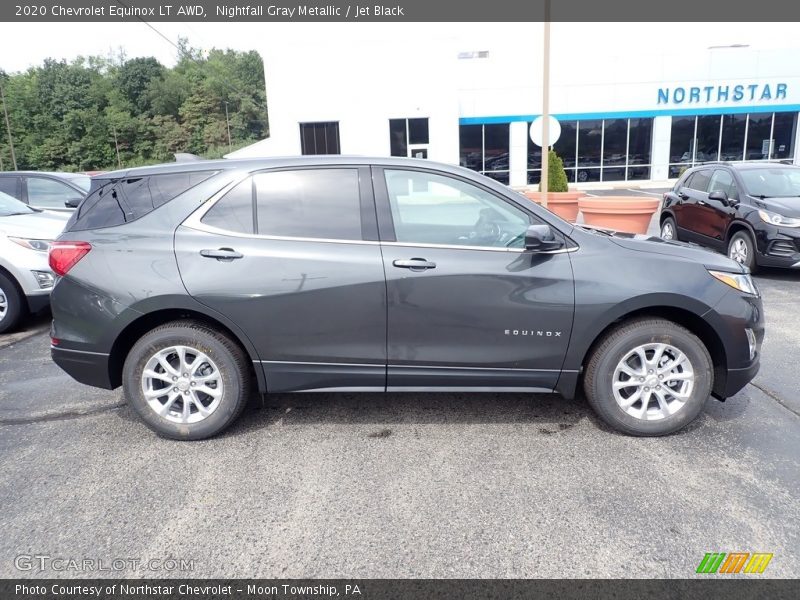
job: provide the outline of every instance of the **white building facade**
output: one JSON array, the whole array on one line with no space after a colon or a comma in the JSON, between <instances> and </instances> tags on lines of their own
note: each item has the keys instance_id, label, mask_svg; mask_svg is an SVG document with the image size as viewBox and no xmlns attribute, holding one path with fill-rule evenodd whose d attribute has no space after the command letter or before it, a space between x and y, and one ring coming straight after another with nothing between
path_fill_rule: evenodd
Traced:
<instances>
[{"instance_id":1,"label":"white building facade","mask_svg":"<svg viewBox=\"0 0 800 600\"><path fill-rule=\"evenodd\" d=\"M529 138L530 122L541 113L541 23L486 25L491 35L474 25L452 27L415 23L391 30L365 26L338 29L326 39L320 32L275 43L265 42L260 51L264 58L271 138L232 153L230 157L339 153L343 154L417 156L468 167L513 186L539 182L541 151ZM650 37L640 30L638 42L627 44L620 38L631 25L612 27L608 24L582 30L596 33L595 39L570 40L570 24L555 29L551 65L550 111L559 121L562 133L553 147L563 160L571 183L663 180L676 177L683 167L707 161L775 160L800 164L798 120L800 109L800 47L704 46L701 42L680 52L660 50L659 33L673 33L672 24L653 24Z\"/></svg>"}]
</instances>

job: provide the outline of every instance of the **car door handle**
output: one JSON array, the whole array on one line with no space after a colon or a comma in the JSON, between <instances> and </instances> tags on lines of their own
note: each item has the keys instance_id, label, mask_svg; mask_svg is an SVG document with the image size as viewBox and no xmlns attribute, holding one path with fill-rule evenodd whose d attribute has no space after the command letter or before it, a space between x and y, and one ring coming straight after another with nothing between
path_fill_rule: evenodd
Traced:
<instances>
[{"instance_id":1,"label":"car door handle","mask_svg":"<svg viewBox=\"0 0 800 600\"><path fill-rule=\"evenodd\" d=\"M199 252L201 256L209 258L214 258L218 260L223 260L230 261L230 260L242 258L243 254L230 248L220 248L218 249L204 249Z\"/></svg>"},{"instance_id":2,"label":"car door handle","mask_svg":"<svg viewBox=\"0 0 800 600\"><path fill-rule=\"evenodd\" d=\"M428 261L422 258L411 258L413 259L401 260L394 260L392 264L396 267L401 268L407 268L413 271L422 271L437 267L435 262Z\"/></svg>"}]
</instances>

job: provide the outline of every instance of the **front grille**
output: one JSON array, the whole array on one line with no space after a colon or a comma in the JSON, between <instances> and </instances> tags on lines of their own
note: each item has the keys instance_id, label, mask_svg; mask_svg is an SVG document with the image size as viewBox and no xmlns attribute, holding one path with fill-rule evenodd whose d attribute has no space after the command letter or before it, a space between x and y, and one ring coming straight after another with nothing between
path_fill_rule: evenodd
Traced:
<instances>
[{"instance_id":1,"label":"front grille","mask_svg":"<svg viewBox=\"0 0 800 600\"><path fill-rule=\"evenodd\" d=\"M778 240L771 243L768 253L773 256L785 258L791 258L797 251L797 250L793 242L788 240Z\"/></svg>"}]
</instances>

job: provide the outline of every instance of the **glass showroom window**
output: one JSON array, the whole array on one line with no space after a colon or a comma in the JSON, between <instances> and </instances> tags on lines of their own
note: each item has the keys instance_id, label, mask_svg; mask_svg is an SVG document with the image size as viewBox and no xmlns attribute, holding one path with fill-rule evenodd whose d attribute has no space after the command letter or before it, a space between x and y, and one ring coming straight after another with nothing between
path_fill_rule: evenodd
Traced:
<instances>
[{"instance_id":1,"label":"glass showroom window","mask_svg":"<svg viewBox=\"0 0 800 600\"><path fill-rule=\"evenodd\" d=\"M509 181L509 123L502 124L480 125L461 125L459 129L460 141L460 165L479 172L507 185Z\"/></svg>"},{"instance_id":2,"label":"glass showroom window","mask_svg":"<svg viewBox=\"0 0 800 600\"><path fill-rule=\"evenodd\" d=\"M561 135L553 148L562 159L569 182L602 181L614 181L649 178L650 170L652 127L652 119L609 119L603 120L560 121ZM528 143L528 182L534 183L539 181L540 158L540 149L531 142Z\"/></svg>"},{"instance_id":3,"label":"glass showroom window","mask_svg":"<svg viewBox=\"0 0 800 600\"><path fill-rule=\"evenodd\" d=\"M429 133L428 118L416 118L406 119L389 119L390 139L390 151L392 156L424 158L427 158L427 149L418 147L429 144ZM409 146L418 146L414 148L409 151Z\"/></svg>"},{"instance_id":4,"label":"glass showroom window","mask_svg":"<svg viewBox=\"0 0 800 600\"><path fill-rule=\"evenodd\" d=\"M670 150L670 177L678 177L683 169L709 161L776 160L793 159L795 151L794 144L797 127L797 113L788 112L784 113L759 113L728 115L708 115L684 117L673 117L672 122Z\"/></svg>"}]
</instances>

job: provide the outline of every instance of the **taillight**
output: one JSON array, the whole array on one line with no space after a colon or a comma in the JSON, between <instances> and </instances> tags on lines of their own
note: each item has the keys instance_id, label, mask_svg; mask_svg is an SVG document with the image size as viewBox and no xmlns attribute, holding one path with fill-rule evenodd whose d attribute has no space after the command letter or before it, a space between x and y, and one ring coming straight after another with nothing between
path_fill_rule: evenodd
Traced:
<instances>
[{"instance_id":1,"label":"taillight","mask_svg":"<svg viewBox=\"0 0 800 600\"><path fill-rule=\"evenodd\" d=\"M52 270L59 276L63 276L89 252L92 247L90 243L81 241L55 241L50 244L49 255L49 264Z\"/></svg>"}]
</instances>

